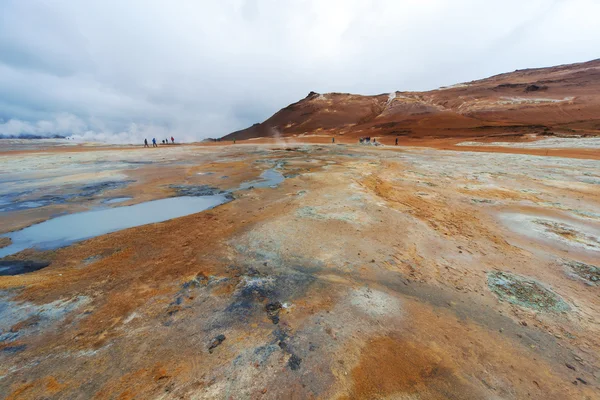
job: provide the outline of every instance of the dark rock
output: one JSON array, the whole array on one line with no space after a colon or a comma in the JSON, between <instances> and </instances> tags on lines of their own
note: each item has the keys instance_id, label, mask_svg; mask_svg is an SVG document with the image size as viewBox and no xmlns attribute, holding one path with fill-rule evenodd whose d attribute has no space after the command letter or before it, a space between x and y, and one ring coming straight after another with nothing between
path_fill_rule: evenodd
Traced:
<instances>
[{"instance_id":1,"label":"dark rock","mask_svg":"<svg viewBox=\"0 0 600 400\"><path fill-rule=\"evenodd\" d=\"M274 324L278 324L279 320L279 313L282 307L281 303L277 301L278 302L274 302L268 303L265 307L265 309L269 318Z\"/></svg>"},{"instance_id":2,"label":"dark rock","mask_svg":"<svg viewBox=\"0 0 600 400\"><path fill-rule=\"evenodd\" d=\"M525 92L529 92L544 91L548 89L548 87L546 86L539 86L534 84L530 84L532 85L528 85L525 89Z\"/></svg>"},{"instance_id":3,"label":"dark rock","mask_svg":"<svg viewBox=\"0 0 600 400\"><path fill-rule=\"evenodd\" d=\"M221 334L212 339L208 347L209 353L212 353L215 348L222 344L222 343L226 338L227 337L223 334Z\"/></svg>"},{"instance_id":4,"label":"dark rock","mask_svg":"<svg viewBox=\"0 0 600 400\"><path fill-rule=\"evenodd\" d=\"M289 366L291 370L298 370L302 361L302 359L296 355L294 354L293 353L288 361L288 366Z\"/></svg>"},{"instance_id":5,"label":"dark rock","mask_svg":"<svg viewBox=\"0 0 600 400\"><path fill-rule=\"evenodd\" d=\"M577 377L576 380L584 384L585 385L589 384L586 382L588 381L586 381L583 379L579 377Z\"/></svg>"},{"instance_id":6,"label":"dark rock","mask_svg":"<svg viewBox=\"0 0 600 400\"><path fill-rule=\"evenodd\" d=\"M497 84L496 89L511 89L522 88L526 86L526 84L520 83L504 83L499 85L498 86Z\"/></svg>"},{"instance_id":7,"label":"dark rock","mask_svg":"<svg viewBox=\"0 0 600 400\"><path fill-rule=\"evenodd\" d=\"M564 364L570 369L576 371L576 368L572 365L568 363Z\"/></svg>"}]
</instances>

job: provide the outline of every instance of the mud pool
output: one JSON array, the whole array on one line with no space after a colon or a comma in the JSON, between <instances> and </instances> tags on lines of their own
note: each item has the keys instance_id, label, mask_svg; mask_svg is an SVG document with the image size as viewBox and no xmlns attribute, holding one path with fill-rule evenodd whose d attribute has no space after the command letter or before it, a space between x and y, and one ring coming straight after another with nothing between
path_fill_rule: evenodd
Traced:
<instances>
[{"instance_id":1,"label":"mud pool","mask_svg":"<svg viewBox=\"0 0 600 400\"><path fill-rule=\"evenodd\" d=\"M9 237L11 241L10 245L0 249L0 258L8 256L29 248L35 248L39 250L48 250L66 246L75 242L116 231L146 224L160 222L207 210L228 201L228 197L224 195L210 195L212 196L192 197L188 196L164 199L147 202L125 207L118 207L73 214L58 217L3 236Z\"/></svg>"}]
</instances>

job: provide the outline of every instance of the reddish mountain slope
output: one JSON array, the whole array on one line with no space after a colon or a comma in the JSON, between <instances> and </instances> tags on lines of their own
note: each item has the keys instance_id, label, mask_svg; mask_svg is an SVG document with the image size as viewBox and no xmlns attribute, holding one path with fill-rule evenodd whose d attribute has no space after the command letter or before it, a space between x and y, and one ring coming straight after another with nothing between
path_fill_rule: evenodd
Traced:
<instances>
[{"instance_id":1,"label":"reddish mountain slope","mask_svg":"<svg viewBox=\"0 0 600 400\"><path fill-rule=\"evenodd\" d=\"M589 62L546 68L520 70L458 85L426 92L397 92L372 96L335 93L321 94L312 92L305 98L284 108L262 123L227 135L224 139L318 134L360 136L400 135L414 137L474 137L504 135L519 135L527 133L600 134L600 59Z\"/></svg>"}]
</instances>

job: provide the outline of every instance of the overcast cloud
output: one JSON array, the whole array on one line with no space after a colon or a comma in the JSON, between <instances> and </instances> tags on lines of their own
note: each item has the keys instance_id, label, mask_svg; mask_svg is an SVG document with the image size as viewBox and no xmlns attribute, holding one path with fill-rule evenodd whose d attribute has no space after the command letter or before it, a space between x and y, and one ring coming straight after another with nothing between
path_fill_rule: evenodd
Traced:
<instances>
[{"instance_id":1,"label":"overcast cloud","mask_svg":"<svg viewBox=\"0 0 600 400\"><path fill-rule=\"evenodd\" d=\"M522 68L548 66L589 60L600 57L600 1L596 0L270 0L225 0L211 1L173 0L0 0L0 135L59 134L118 143L137 142L155 136L159 139L173 135L182 142L219 136L264 120L281 108L306 96L309 91L375 94L401 90L426 90Z\"/></svg>"}]
</instances>

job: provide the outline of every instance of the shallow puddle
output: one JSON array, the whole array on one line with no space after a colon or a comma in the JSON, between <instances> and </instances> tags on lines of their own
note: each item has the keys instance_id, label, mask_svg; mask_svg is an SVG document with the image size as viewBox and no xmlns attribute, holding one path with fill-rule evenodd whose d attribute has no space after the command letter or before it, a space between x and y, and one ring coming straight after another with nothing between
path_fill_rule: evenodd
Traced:
<instances>
[{"instance_id":1,"label":"shallow puddle","mask_svg":"<svg viewBox=\"0 0 600 400\"><path fill-rule=\"evenodd\" d=\"M240 185L238 189L241 190L252 188L256 188L273 187L279 184L285 180L284 175L279 172L277 168L272 168L265 171L260 175L260 179L253 181L245 182Z\"/></svg>"},{"instance_id":2,"label":"shallow puddle","mask_svg":"<svg viewBox=\"0 0 600 400\"><path fill-rule=\"evenodd\" d=\"M0 249L0 258L8 256L29 248L44 250L59 248L75 242L120 230L147 224L160 222L200 212L214 207L229 201L230 197L224 194L196 197L176 197L146 202L130 206L103 209L61 216L2 236L8 237L13 241L10 245Z\"/></svg>"}]
</instances>

